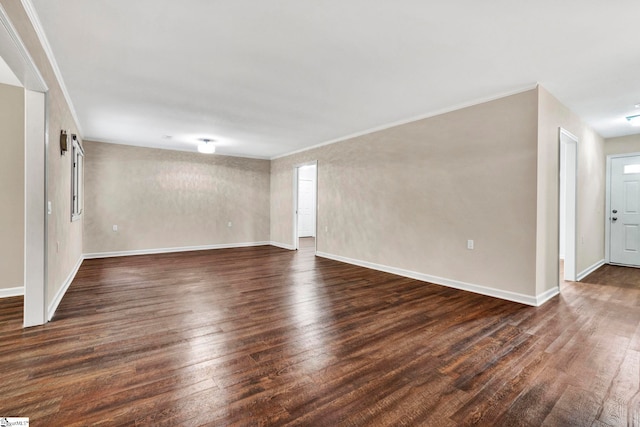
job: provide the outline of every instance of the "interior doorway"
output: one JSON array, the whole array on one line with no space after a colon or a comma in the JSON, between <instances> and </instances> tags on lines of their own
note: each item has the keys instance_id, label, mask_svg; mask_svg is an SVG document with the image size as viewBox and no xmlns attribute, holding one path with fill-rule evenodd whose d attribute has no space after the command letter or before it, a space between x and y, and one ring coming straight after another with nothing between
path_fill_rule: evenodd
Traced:
<instances>
[{"instance_id":1,"label":"interior doorway","mask_svg":"<svg viewBox=\"0 0 640 427\"><path fill-rule=\"evenodd\" d=\"M295 170L294 203L294 241L295 249L299 249L303 246L308 248L311 244L316 248L317 224L317 162L314 162L296 166ZM304 242L300 240L304 238Z\"/></svg>"},{"instance_id":2,"label":"interior doorway","mask_svg":"<svg viewBox=\"0 0 640 427\"><path fill-rule=\"evenodd\" d=\"M564 129L560 128L559 133L560 164L559 177L559 253L560 257L559 264L559 281L576 281L577 234L576 229L577 195L577 150L578 138Z\"/></svg>"},{"instance_id":3,"label":"interior doorway","mask_svg":"<svg viewBox=\"0 0 640 427\"><path fill-rule=\"evenodd\" d=\"M47 160L47 114L46 107L48 87L24 44L3 8L0 6L0 57L5 65L4 71L9 70L16 79L25 92L24 109L25 138L24 145L24 271L23 279L24 311L23 327L45 324L47 320L47 279L47 205L46 200L47 178L46 168Z\"/></svg>"}]
</instances>

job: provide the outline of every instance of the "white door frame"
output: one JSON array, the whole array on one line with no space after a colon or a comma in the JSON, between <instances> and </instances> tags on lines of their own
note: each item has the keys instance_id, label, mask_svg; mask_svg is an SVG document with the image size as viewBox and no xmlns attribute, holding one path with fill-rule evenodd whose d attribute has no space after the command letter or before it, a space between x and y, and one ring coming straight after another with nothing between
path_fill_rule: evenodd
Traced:
<instances>
[{"instance_id":1,"label":"white door frame","mask_svg":"<svg viewBox=\"0 0 640 427\"><path fill-rule=\"evenodd\" d=\"M605 263L610 264L610 250L611 224L610 220L611 204L611 169L612 159L630 157L640 156L640 152L635 152L631 153L607 155L606 162L605 205L605 219L604 217L605 225Z\"/></svg>"},{"instance_id":2,"label":"white door frame","mask_svg":"<svg viewBox=\"0 0 640 427\"><path fill-rule=\"evenodd\" d=\"M316 187L315 190L315 204L316 214L315 247L314 252L317 252L317 244L318 234L317 230L318 218L318 164L317 160L307 162L294 165L293 172L293 241L292 249L299 250L298 223L298 217L297 210L298 212L299 170L300 167L314 165L316 177L315 182Z\"/></svg>"},{"instance_id":3,"label":"white door frame","mask_svg":"<svg viewBox=\"0 0 640 427\"><path fill-rule=\"evenodd\" d=\"M569 281L577 281L577 189L578 145L578 138L574 135L562 128L559 128L559 159L561 158L560 153L564 146L565 158L565 164L560 166L558 184L560 187L560 174L564 171L565 180L563 180L565 200L566 200L564 216L565 236L564 280ZM558 237L558 249L560 246L560 234Z\"/></svg>"},{"instance_id":4,"label":"white door frame","mask_svg":"<svg viewBox=\"0 0 640 427\"><path fill-rule=\"evenodd\" d=\"M47 179L48 113L46 109L48 88L35 63L11 22L4 8L0 4L0 55L25 88L25 200L24 237L25 241L24 258L24 327L46 324L47 316L46 304L47 298Z\"/></svg>"}]
</instances>

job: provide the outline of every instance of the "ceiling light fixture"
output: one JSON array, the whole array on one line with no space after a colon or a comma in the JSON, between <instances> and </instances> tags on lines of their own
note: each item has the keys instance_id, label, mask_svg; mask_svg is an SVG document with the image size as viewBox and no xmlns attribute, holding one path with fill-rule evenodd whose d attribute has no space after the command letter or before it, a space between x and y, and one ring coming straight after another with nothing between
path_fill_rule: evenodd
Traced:
<instances>
[{"instance_id":1,"label":"ceiling light fixture","mask_svg":"<svg viewBox=\"0 0 640 427\"><path fill-rule=\"evenodd\" d=\"M200 139L201 143L198 146L198 152L206 154L211 154L215 153L215 146L213 143L214 141L210 139L204 138Z\"/></svg>"},{"instance_id":2,"label":"ceiling light fixture","mask_svg":"<svg viewBox=\"0 0 640 427\"><path fill-rule=\"evenodd\" d=\"M632 116L627 116L626 118L629 122L631 125L636 127L640 126L640 115L636 115Z\"/></svg>"}]
</instances>

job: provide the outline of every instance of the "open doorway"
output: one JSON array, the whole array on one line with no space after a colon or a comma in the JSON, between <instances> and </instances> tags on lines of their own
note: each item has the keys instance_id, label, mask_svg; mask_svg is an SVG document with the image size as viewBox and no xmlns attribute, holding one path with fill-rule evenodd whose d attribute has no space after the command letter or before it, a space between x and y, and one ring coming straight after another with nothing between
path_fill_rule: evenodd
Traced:
<instances>
[{"instance_id":1,"label":"open doorway","mask_svg":"<svg viewBox=\"0 0 640 427\"><path fill-rule=\"evenodd\" d=\"M296 166L295 171L294 210L294 244L296 249L306 249L313 248L314 252L316 247L317 225L317 162Z\"/></svg>"},{"instance_id":2,"label":"open doorway","mask_svg":"<svg viewBox=\"0 0 640 427\"><path fill-rule=\"evenodd\" d=\"M0 58L2 58L2 73L10 79L4 83L18 87L21 92L20 120L22 129L22 137L18 139L21 152L16 161L22 163L21 174L23 178L19 177L11 181L19 187L23 195L20 199L20 207L13 203L6 204L20 209L20 216L15 225L19 230L23 241L21 263L23 281L8 289L21 290L8 292L18 297L23 294L24 327L44 324L47 319L46 303L47 299L46 279L47 273L46 267L47 229L46 189L47 140L46 129L46 100L48 88L29 53L2 7L0 7Z\"/></svg>"},{"instance_id":3,"label":"open doorway","mask_svg":"<svg viewBox=\"0 0 640 427\"><path fill-rule=\"evenodd\" d=\"M577 175L577 137L568 132L560 127L559 132L560 157L559 184L559 284L565 281L576 281L576 259L577 235L576 231Z\"/></svg>"}]
</instances>

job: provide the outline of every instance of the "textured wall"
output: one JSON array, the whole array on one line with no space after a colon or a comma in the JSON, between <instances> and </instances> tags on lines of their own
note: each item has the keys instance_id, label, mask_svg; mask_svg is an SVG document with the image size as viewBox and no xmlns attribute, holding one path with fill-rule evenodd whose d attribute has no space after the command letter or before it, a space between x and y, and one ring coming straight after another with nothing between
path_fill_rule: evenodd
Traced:
<instances>
[{"instance_id":1,"label":"textured wall","mask_svg":"<svg viewBox=\"0 0 640 427\"><path fill-rule=\"evenodd\" d=\"M606 140L604 146L605 156L609 155L618 154L636 153L640 153L640 133L635 135L631 135L615 138L611 138Z\"/></svg>"},{"instance_id":2,"label":"textured wall","mask_svg":"<svg viewBox=\"0 0 640 427\"><path fill-rule=\"evenodd\" d=\"M533 296L535 291L536 179L537 137L537 97L535 89L520 94L392 128L274 160L272 164L271 187L271 235L273 241L292 246L292 209L293 167L305 161L318 160L318 250L326 253ZM466 250L467 239L475 239L475 250Z\"/></svg>"},{"instance_id":3,"label":"textured wall","mask_svg":"<svg viewBox=\"0 0 640 427\"><path fill-rule=\"evenodd\" d=\"M537 286L538 294L558 285L558 269L559 251L558 247L559 213L559 127L566 129L578 138L577 218L577 253L576 265L578 274L598 262L604 259L604 219L605 169L604 140L548 92L543 88L539 88L539 120L538 203L538 250L537 263L538 281Z\"/></svg>"},{"instance_id":4,"label":"textured wall","mask_svg":"<svg viewBox=\"0 0 640 427\"><path fill-rule=\"evenodd\" d=\"M0 181L2 185L0 191L0 253L0 289L20 287L24 286L24 139L24 131L25 127L24 110L24 88L0 84L0 146L2 150L0 157Z\"/></svg>"},{"instance_id":5,"label":"textured wall","mask_svg":"<svg viewBox=\"0 0 640 427\"><path fill-rule=\"evenodd\" d=\"M82 220L71 222L70 180L71 170L70 155L60 156L58 137L62 128L78 134L78 130L51 66L20 0L0 0L2 5L19 34L49 88L47 95L48 133L50 142L48 148L48 168L47 172L48 186L47 198L52 204L52 214L48 216L48 253L47 304L50 304L76 266L82 256Z\"/></svg>"},{"instance_id":6,"label":"textured wall","mask_svg":"<svg viewBox=\"0 0 640 427\"><path fill-rule=\"evenodd\" d=\"M270 161L137 147L85 141L85 202L84 253L94 253L171 248L207 245L264 242L270 241L269 224ZM112 225L118 225L118 232L112 232ZM230 220L233 227L227 227Z\"/></svg>"}]
</instances>

